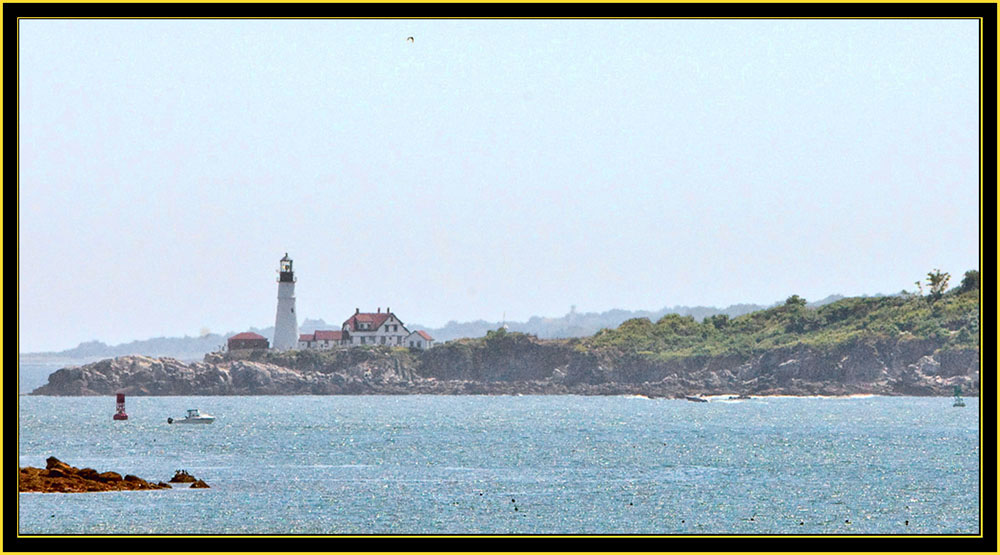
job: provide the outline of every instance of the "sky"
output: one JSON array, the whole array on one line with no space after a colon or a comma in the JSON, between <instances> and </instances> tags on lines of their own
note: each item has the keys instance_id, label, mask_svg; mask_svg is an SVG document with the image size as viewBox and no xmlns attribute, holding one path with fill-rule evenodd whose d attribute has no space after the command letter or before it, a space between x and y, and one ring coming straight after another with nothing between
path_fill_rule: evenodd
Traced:
<instances>
[{"instance_id":1,"label":"sky","mask_svg":"<svg viewBox=\"0 0 1000 555\"><path fill-rule=\"evenodd\" d=\"M938 267L957 285L966 270L979 268L979 32L977 20L386 20L19 20L18 252L19 352L62 350L93 339L112 344L153 337L236 331L274 325L278 261L286 252L295 260L297 314L338 324L354 312L390 308L404 321L436 327L450 321L509 320L615 309L652 310L678 305L769 304L795 294L807 298L899 292Z\"/></svg>"}]
</instances>

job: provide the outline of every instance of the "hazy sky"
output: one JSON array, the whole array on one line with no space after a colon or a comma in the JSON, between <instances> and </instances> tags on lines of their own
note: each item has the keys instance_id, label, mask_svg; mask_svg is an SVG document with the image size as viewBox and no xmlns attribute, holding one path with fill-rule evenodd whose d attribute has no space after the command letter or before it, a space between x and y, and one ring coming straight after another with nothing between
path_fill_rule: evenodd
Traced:
<instances>
[{"instance_id":1,"label":"hazy sky","mask_svg":"<svg viewBox=\"0 0 1000 555\"><path fill-rule=\"evenodd\" d=\"M340 323L354 311L390 307L405 321L434 326L457 320L561 316L573 305L581 312L702 304L771 303L796 293L812 301L830 294L895 293L939 267L958 284L964 271L978 267L978 22L974 20L824 21L584 20L482 21L224 20L22 20L19 24L19 351L60 350L93 339L114 343L159 336L234 331L274 325L277 261L287 251L296 263L298 315Z\"/></svg>"}]
</instances>

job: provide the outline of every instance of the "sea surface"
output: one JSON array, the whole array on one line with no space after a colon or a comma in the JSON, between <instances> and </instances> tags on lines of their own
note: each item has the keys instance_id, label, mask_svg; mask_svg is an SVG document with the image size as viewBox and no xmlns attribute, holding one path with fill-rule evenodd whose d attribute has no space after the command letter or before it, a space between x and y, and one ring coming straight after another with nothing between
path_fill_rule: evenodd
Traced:
<instances>
[{"instance_id":1,"label":"sea surface","mask_svg":"<svg viewBox=\"0 0 1000 555\"><path fill-rule=\"evenodd\" d=\"M268 533L379 534L979 534L979 398L968 398L966 408L954 408L949 398L763 398L705 403L636 397L537 396L299 396L277 397L130 397L127 401L128 422L114 422L114 397L19 397L19 465L41 467L51 455L71 465L165 481L181 468L206 481L212 488L72 494L19 493L18 529L21 534L264 534ZM167 425L167 417L180 418L189 407L217 416L211 425Z\"/></svg>"},{"instance_id":2,"label":"sea surface","mask_svg":"<svg viewBox=\"0 0 1000 555\"><path fill-rule=\"evenodd\" d=\"M29 393L35 389L48 383L48 378L50 374L64 367L77 366L89 362L88 360L27 358L20 356L18 367L18 391L22 394Z\"/></svg>"}]
</instances>

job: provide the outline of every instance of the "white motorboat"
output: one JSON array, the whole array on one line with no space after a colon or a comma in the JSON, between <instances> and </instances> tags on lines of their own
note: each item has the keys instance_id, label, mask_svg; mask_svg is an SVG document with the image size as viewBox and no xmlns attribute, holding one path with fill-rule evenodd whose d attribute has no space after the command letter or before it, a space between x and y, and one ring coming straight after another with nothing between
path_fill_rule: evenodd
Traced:
<instances>
[{"instance_id":1,"label":"white motorboat","mask_svg":"<svg viewBox=\"0 0 1000 555\"><path fill-rule=\"evenodd\" d=\"M188 409L185 417L181 419L175 420L172 417L167 419L168 424L176 423L180 424L184 423L199 424L209 424L214 422L215 417L209 414L200 412L199 409Z\"/></svg>"}]
</instances>

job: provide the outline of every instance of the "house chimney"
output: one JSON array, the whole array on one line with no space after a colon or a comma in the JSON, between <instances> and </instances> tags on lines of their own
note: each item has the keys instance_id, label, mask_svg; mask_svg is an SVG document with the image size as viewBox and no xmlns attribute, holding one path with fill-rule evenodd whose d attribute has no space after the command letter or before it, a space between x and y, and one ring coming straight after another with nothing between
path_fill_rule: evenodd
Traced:
<instances>
[{"instance_id":1,"label":"house chimney","mask_svg":"<svg viewBox=\"0 0 1000 555\"><path fill-rule=\"evenodd\" d=\"M381 311L380 307L377 308L377 313L380 313Z\"/></svg>"},{"instance_id":2,"label":"house chimney","mask_svg":"<svg viewBox=\"0 0 1000 555\"><path fill-rule=\"evenodd\" d=\"M356 308L356 314L359 314L360 311L359 308Z\"/></svg>"},{"instance_id":3,"label":"house chimney","mask_svg":"<svg viewBox=\"0 0 1000 555\"><path fill-rule=\"evenodd\" d=\"M387 314L391 313L391 311L389 307L387 305Z\"/></svg>"}]
</instances>

